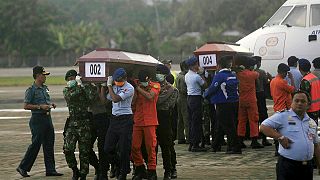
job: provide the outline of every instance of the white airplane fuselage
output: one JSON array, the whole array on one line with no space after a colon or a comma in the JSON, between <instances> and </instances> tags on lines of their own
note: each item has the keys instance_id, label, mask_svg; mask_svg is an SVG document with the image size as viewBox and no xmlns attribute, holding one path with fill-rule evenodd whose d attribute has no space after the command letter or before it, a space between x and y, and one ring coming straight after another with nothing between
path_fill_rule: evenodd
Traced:
<instances>
[{"instance_id":1,"label":"white airplane fuselage","mask_svg":"<svg viewBox=\"0 0 320 180\"><path fill-rule=\"evenodd\" d=\"M304 58L310 61L317 57L320 57L320 23L316 25L311 25L318 22L312 22L312 18L318 17L320 21L320 0L287 0L271 19L276 16L279 10L280 12L282 7L287 8L288 13L283 13L283 19L278 20L279 24L267 24L270 20L262 27L237 42L240 45L247 48L257 56L262 56L262 68L273 75L276 75L278 63L287 63L288 57L293 56L300 58ZM319 14L315 14L315 7L319 9ZM303 17L302 22L296 19ZM299 15L296 11L306 14ZM311 15L311 4L312 6L313 15ZM295 25L296 22L299 25Z\"/></svg>"}]
</instances>

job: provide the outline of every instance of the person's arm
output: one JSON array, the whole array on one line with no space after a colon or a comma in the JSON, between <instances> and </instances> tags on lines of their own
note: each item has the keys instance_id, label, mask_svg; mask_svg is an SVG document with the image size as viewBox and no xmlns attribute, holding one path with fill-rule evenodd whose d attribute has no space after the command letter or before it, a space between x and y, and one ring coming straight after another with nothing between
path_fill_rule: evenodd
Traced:
<instances>
[{"instance_id":1,"label":"person's arm","mask_svg":"<svg viewBox=\"0 0 320 180\"><path fill-rule=\"evenodd\" d=\"M99 100L104 104L106 104L107 100L106 96L107 92L106 93L107 89L106 86L101 86L100 90L98 87Z\"/></svg>"},{"instance_id":2,"label":"person's arm","mask_svg":"<svg viewBox=\"0 0 320 180\"><path fill-rule=\"evenodd\" d=\"M149 92L145 90L139 86L136 87L137 92L141 94L143 96L149 100L153 100L155 96L155 93L151 88L150 92Z\"/></svg>"},{"instance_id":3,"label":"person's arm","mask_svg":"<svg viewBox=\"0 0 320 180\"><path fill-rule=\"evenodd\" d=\"M304 79L303 78L300 84L300 90L302 90L306 92L310 93L311 89L311 85L310 85L309 81L308 81Z\"/></svg>"},{"instance_id":4,"label":"person's arm","mask_svg":"<svg viewBox=\"0 0 320 180\"><path fill-rule=\"evenodd\" d=\"M282 84L279 84L280 87L278 88L281 88L285 91L289 93L293 93L295 91L295 87L292 85L288 85L284 79L281 83Z\"/></svg>"},{"instance_id":5,"label":"person's arm","mask_svg":"<svg viewBox=\"0 0 320 180\"><path fill-rule=\"evenodd\" d=\"M280 134L279 132L272 128L264 125L261 125L260 127L260 131L267 136L272 138L277 139L282 146L283 148L288 149L290 148L290 145L292 142L290 139Z\"/></svg>"},{"instance_id":6,"label":"person's arm","mask_svg":"<svg viewBox=\"0 0 320 180\"><path fill-rule=\"evenodd\" d=\"M209 97L213 95L211 94L215 94L219 89L221 84L221 82L219 82L218 77L219 79L219 75L217 74L212 81L211 85L209 86L208 90L205 94L206 99L207 98L211 98Z\"/></svg>"},{"instance_id":7,"label":"person's arm","mask_svg":"<svg viewBox=\"0 0 320 180\"><path fill-rule=\"evenodd\" d=\"M122 99L119 95L115 94L111 85L108 85L108 88L109 94L113 102L116 103L122 100Z\"/></svg>"}]
</instances>

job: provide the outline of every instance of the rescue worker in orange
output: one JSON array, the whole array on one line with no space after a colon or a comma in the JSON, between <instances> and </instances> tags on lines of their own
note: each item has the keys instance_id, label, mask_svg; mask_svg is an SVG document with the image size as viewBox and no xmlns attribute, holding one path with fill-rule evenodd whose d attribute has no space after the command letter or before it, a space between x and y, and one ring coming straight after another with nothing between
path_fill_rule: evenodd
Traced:
<instances>
[{"instance_id":1,"label":"rescue worker in orange","mask_svg":"<svg viewBox=\"0 0 320 180\"><path fill-rule=\"evenodd\" d=\"M148 176L147 174L149 180L157 180L156 167L156 147L157 143L156 136L156 129L158 124L157 115L157 111L156 106L160 89L160 84L150 80L150 76L148 72L144 70L141 70L138 75L139 81L136 85L134 98L133 102L135 107L134 118L133 137L132 142L132 158L134 163L135 169L135 173L132 179L135 180L140 180L144 177L145 171L145 167L142 155L141 148L142 142L144 139L146 149L148 156Z\"/></svg>"},{"instance_id":2,"label":"rescue worker in orange","mask_svg":"<svg viewBox=\"0 0 320 180\"><path fill-rule=\"evenodd\" d=\"M245 69L238 72L237 76L239 80L239 100L238 123L238 135L241 140L240 142L243 148L246 147L243 142L246 132L246 126L247 120L249 120L250 128L250 136L252 140L251 145L252 149L263 148L263 147L258 141L259 132L258 123L259 117L257 104L256 91L255 82L259 76L258 72L252 71L255 64L255 60L251 58L244 56L236 56L234 61L242 61Z\"/></svg>"},{"instance_id":3,"label":"rescue worker in orange","mask_svg":"<svg viewBox=\"0 0 320 180\"><path fill-rule=\"evenodd\" d=\"M313 119L318 124L319 113L320 109L320 57L316 58L312 61L312 62L315 69L314 71L310 72L311 65L309 61L304 59L300 59L299 62L299 67L300 71L305 71L301 73L307 72L306 73L303 78L300 85L300 90L304 91L309 93L311 97L311 103L309 108L307 111L309 117Z\"/></svg>"}]
</instances>

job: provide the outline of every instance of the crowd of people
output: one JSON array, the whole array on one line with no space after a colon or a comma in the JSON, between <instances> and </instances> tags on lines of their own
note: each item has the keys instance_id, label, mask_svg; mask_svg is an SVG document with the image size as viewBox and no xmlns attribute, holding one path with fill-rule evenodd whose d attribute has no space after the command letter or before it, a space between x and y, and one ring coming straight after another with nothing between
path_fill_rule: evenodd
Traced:
<instances>
[{"instance_id":1,"label":"crowd of people","mask_svg":"<svg viewBox=\"0 0 320 180\"><path fill-rule=\"evenodd\" d=\"M316 129L318 122L320 107L320 57L312 61L315 70L311 71L311 62L305 59L299 59L293 56L288 58L288 65L283 63L278 65L277 74L275 78L260 68L261 64L261 57L237 56L225 56L217 60L217 66L215 70L205 70L200 68L197 57L192 57L180 63L181 72L177 74L171 71L171 61L165 61L161 64L157 65L155 74L145 70L139 71L137 78L130 77L124 68L117 68L105 83L83 83L75 70L69 70L64 77L68 85L62 90L70 113L64 128L64 141L63 150L67 164L73 171L72 179L85 179L89 171L89 164L95 168L96 179L102 180L114 177L120 180L124 180L131 171L129 162L133 162L133 180L148 179L153 180L157 179L156 169L158 148L160 147L163 161L164 180L177 178L175 140L180 144L189 144L188 151L192 152L221 151L221 146L227 145L226 154L242 154L242 149L248 147L243 141L251 139L251 148L256 149L272 145L265 136L274 138L276 150L275 155L279 157L278 164L306 162L309 167L314 151L316 155L320 154L319 142ZM54 139L54 133L50 113L50 108L55 108L55 104L51 103L47 88L44 83L48 74L43 67L37 66L33 70L35 82L26 92L25 101L25 108L32 111L30 126L32 134L32 143L17 170L23 177L27 177L39 151L41 145L43 145L47 176L62 176L55 169L53 149ZM312 142L302 147L295 145L290 146L297 139L294 135L287 134L286 127L293 127L290 131L300 132L296 127L300 118L310 130L302 129L306 134L300 133L298 139L309 138ZM266 100L269 90L274 102L275 115L268 118ZM294 175L285 173L284 167L279 165L276 175L285 179ZM80 169L78 169L75 153L77 142L79 150ZM96 139L98 143L98 158L92 149ZM258 132L261 124L263 134ZM284 117L289 112L287 123ZM301 156L290 154L299 152ZM308 156L302 153L308 151ZM304 172L309 173L308 168Z\"/></svg>"}]
</instances>

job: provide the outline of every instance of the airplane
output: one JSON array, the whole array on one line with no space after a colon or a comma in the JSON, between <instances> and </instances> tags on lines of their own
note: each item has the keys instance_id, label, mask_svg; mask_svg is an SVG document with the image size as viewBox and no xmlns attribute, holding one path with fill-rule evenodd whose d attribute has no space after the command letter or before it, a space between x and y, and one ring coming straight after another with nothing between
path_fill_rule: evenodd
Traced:
<instances>
[{"instance_id":1,"label":"airplane","mask_svg":"<svg viewBox=\"0 0 320 180\"><path fill-rule=\"evenodd\" d=\"M254 53L255 56L262 56L262 63L261 68L273 75L277 75L277 66L281 63L287 63L288 57L295 56L298 58L304 58L310 61L317 57L320 57L320 0L289 0L284 3L268 21L260 28L238 41L237 43L244 47L248 48L250 52Z\"/></svg>"}]
</instances>

